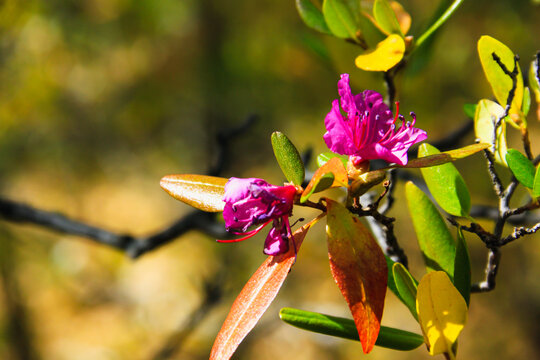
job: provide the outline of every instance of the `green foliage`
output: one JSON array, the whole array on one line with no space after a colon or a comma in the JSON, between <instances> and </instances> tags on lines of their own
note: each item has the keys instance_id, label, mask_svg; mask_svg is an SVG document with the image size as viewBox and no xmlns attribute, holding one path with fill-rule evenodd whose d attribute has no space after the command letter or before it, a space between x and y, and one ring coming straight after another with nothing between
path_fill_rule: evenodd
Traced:
<instances>
[{"instance_id":1,"label":"green foliage","mask_svg":"<svg viewBox=\"0 0 540 360\"><path fill-rule=\"evenodd\" d=\"M332 34L326 23L326 22L322 13L310 0L296 0L296 6L298 11L301 18L307 26L313 29L326 34Z\"/></svg>"},{"instance_id":2,"label":"green foliage","mask_svg":"<svg viewBox=\"0 0 540 360\"><path fill-rule=\"evenodd\" d=\"M506 160L510 169L518 181L526 187L532 190L535 180L535 169L532 163L527 157L517 150L513 149L509 149L506 155Z\"/></svg>"},{"instance_id":3,"label":"green foliage","mask_svg":"<svg viewBox=\"0 0 540 360\"><path fill-rule=\"evenodd\" d=\"M466 242L462 231L459 227L457 231L457 235L456 254L454 264L454 284L465 300L465 301L469 307L471 284L471 267L469 254Z\"/></svg>"},{"instance_id":4,"label":"green foliage","mask_svg":"<svg viewBox=\"0 0 540 360\"><path fill-rule=\"evenodd\" d=\"M289 324L305 330L343 338L353 340L359 341L359 337L353 320L296 309L290 308L284 308L280 310L280 318L285 322ZM407 351L412 350L420 346L425 341L421 335L398 329L381 326L380 332L375 345L378 346L398 350Z\"/></svg>"},{"instance_id":5,"label":"green foliage","mask_svg":"<svg viewBox=\"0 0 540 360\"><path fill-rule=\"evenodd\" d=\"M335 157L339 157L342 162L345 168L347 166L348 158L349 157L345 155L341 155L328 151L329 152L324 152L318 155L316 160L319 167L321 167L326 164L329 160Z\"/></svg>"},{"instance_id":6,"label":"green foliage","mask_svg":"<svg viewBox=\"0 0 540 360\"><path fill-rule=\"evenodd\" d=\"M343 0L324 0L322 8L323 15L327 25L330 30L335 36L340 38L357 40L357 32L359 28L356 15L349 5L347 1Z\"/></svg>"},{"instance_id":7,"label":"green foliage","mask_svg":"<svg viewBox=\"0 0 540 360\"><path fill-rule=\"evenodd\" d=\"M404 35L401 30L398 20L394 11L387 0L375 0L373 7L373 14L375 19L377 23L382 29L388 33L393 33L398 34L402 36Z\"/></svg>"},{"instance_id":8,"label":"green foliage","mask_svg":"<svg viewBox=\"0 0 540 360\"><path fill-rule=\"evenodd\" d=\"M301 185L304 179L305 171L303 163L299 153L295 146L292 143L282 132L274 132L271 136L271 141L276 159L280 167L288 181L296 185Z\"/></svg>"},{"instance_id":9,"label":"green foliage","mask_svg":"<svg viewBox=\"0 0 540 360\"><path fill-rule=\"evenodd\" d=\"M414 278L409 272L403 265L399 263L395 263L392 268L393 279L396 287L400 295L400 298L407 307L416 320L418 320L418 316L416 306L416 299L418 282Z\"/></svg>"}]
</instances>

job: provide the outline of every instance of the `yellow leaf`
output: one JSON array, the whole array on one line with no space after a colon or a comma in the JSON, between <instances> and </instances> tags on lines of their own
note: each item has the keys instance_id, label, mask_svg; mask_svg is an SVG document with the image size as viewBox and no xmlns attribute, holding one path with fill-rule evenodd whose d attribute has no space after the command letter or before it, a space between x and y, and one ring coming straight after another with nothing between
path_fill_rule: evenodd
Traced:
<instances>
[{"instance_id":1,"label":"yellow leaf","mask_svg":"<svg viewBox=\"0 0 540 360\"><path fill-rule=\"evenodd\" d=\"M423 277L418 286L416 304L419 320L425 340L431 355L446 353L452 359L456 358L452 347L467 321L467 306L465 300L459 292L454 286L445 272L441 271L436 271L427 274Z\"/></svg>"},{"instance_id":2,"label":"yellow leaf","mask_svg":"<svg viewBox=\"0 0 540 360\"><path fill-rule=\"evenodd\" d=\"M400 62L403 57L405 50L405 43L402 37L396 34L391 34L384 40L378 43L375 49L366 51L364 54L358 56L355 61L356 66L361 69L368 71L386 71L390 69Z\"/></svg>"},{"instance_id":3,"label":"yellow leaf","mask_svg":"<svg viewBox=\"0 0 540 360\"><path fill-rule=\"evenodd\" d=\"M504 109L498 104L493 101L485 99L481 99L476 108L475 118L474 121L476 138L485 143L492 144L494 132L494 125L500 117L504 115ZM504 120L497 130L497 137L495 153L495 160L502 165L507 166L505 158L507 150L506 135L506 124Z\"/></svg>"}]
</instances>

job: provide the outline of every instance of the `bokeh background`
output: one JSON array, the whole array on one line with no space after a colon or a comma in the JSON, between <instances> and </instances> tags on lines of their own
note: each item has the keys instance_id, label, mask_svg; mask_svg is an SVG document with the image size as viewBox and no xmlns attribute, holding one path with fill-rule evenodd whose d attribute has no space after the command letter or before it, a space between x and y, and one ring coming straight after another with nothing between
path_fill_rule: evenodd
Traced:
<instances>
[{"instance_id":1,"label":"bokeh background","mask_svg":"<svg viewBox=\"0 0 540 360\"><path fill-rule=\"evenodd\" d=\"M263 177L276 184L284 180L272 154L269 136L274 129L285 132L301 150L312 148L315 154L325 150L323 119L337 93L336 83L340 73L350 72L354 90L385 90L380 75L363 72L353 67L357 47L307 29L298 17L293 1L247 0L66 0L30 1L4 0L0 6L0 180L2 196L67 215L115 231L144 235L162 228L190 210L159 189L159 178L170 173L203 173L215 159L217 131L240 124L252 113L261 119L232 145L229 164L222 176ZM78 237L59 234L38 227L1 222L0 249L0 359L92 360L97 359L205 359L234 298L262 260L262 235L240 244L221 244L195 231L134 261L118 251ZM476 41L485 33L497 38L521 55L521 67L527 67L540 46L540 6L529 0L503 1L467 0L439 33L428 57L415 57L397 82L402 114L414 110L418 116L417 126L427 130L431 141L443 137L465 121L462 105L492 96L476 53ZM469 322L461 337L458 354L463 358L486 359L540 358L540 237L530 236L504 248L497 288L495 292L473 296ZM278 308L288 306L348 317L348 310L329 274L323 225L318 225L309 234L293 270L273 305L240 347L235 359L352 359L364 356L359 343L308 333L279 322ZM481 155L457 163L477 204L496 204ZM410 258L412 271L419 279L424 270L399 183L393 216L397 217L397 233ZM405 0L401 2L413 17L411 34L419 35L428 23L440 1ZM406 308L389 294L382 324L420 332ZM467 237L474 266L473 280L481 280L486 252L478 238ZM423 347L407 354L376 348L370 359L429 359ZM217 279L222 288L222 298L192 319L204 300L205 287ZM540 152L539 124L530 117L534 154ZM509 130L510 143L519 148L518 133ZM474 142L472 133L462 143ZM295 216L312 216L308 210Z\"/></svg>"}]
</instances>

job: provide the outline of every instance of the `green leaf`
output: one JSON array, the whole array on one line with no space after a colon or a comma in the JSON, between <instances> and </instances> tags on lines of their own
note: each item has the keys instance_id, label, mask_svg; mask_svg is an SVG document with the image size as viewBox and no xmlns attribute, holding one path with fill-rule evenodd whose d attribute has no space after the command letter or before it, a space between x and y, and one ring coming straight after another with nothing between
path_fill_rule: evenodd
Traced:
<instances>
[{"instance_id":1,"label":"green leaf","mask_svg":"<svg viewBox=\"0 0 540 360\"><path fill-rule=\"evenodd\" d=\"M355 15L346 1L342 0L324 0L322 10L326 23L331 32L337 37L342 38L357 39L357 32L359 28Z\"/></svg>"},{"instance_id":2,"label":"green leaf","mask_svg":"<svg viewBox=\"0 0 540 360\"><path fill-rule=\"evenodd\" d=\"M323 15L321 11L309 0L296 0L296 7L299 14L301 18L308 27L323 33L328 34L332 34L326 23Z\"/></svg>"},{"instance_id":3,"label":"green leaf","mask_svg":"<svg viewBox=\"0 0 540 360\"><path fill-rule=\"evenodd\" d=\"M471 285L471 267L469 254L467 246L463 234L462 229L458 228L457 232L457 236L456 253L454 264L454 285L459 291L465 300L467 306L469 306Z\"/></svg>"},{"instance_id":4,"label":"green leaf","mask_svg":"<svg viewBox=\"0 0 540 360\"><path fill-rule=\"evenodd\" d=\"M534 179L533 192L533 196L535 197L539 197L540 195L540 166L538 166L536 170L535 178Z\"/></svg>"},{"instance_id":5,"label":"green leaf","mask_svg":"<svg viewBox=\"0 0 540 360\"><path fill-rule=\"evenodd\" d=\"M493 143L494 127L499 118L504 117L505 110L498 104L490 100L484 99L478 103L474 117L475 132L476 138L485 143L491 144ZM497 131L497 137L495 153L495 160L502 165L507 166L505 158L507 150L506 133L506 124L503 120Z\"/></svg>"},{"instance_id":6,"label":"green leaf","mask_svg":"<svg viewBox=\"0 0 540 360\"><path fill-rule=\"evenodd\" d=\"M535 96L536 100L536 102L540 104L540 74L539 57L538 57L533 61L532 61L530 66L529 69L529 84L531 89Z\"/></svg>"},{"instance_id":7,"label":"green leaf","mask_svg":"<svg viewBox=\"0 0 540 360\"><path fill-rule=\"evenodd\" d=\"M388 71L401 61L405 52L405 43L401 35L391 34L384 40L378 43L375 49L371 49L366 51L355 59L355 65L359 68L366 71Z\"/></svg>"},{"instance_id":8,"label":"green leaf","mask_svg":"<svg viewBox=\"0 0 540 360\"><path fill-rule=\"evenodd\" d=\"M467 216L470 210L470 197L469 192L465 183L459 172L453 164L448 163L441 165L425 168L421 168L422 175L432 195L441 207L449 214L457 216ZM424 142L419 148L418 153L418 157L441 153L436 148Z\"/></svg>"},{"instance_id":9,"label":"green leaf","mask_svg":"<svg viewBox=\"0 0 540 360\"><path fill-rule=\"evenodd\" d=\"M177 175L170 175L163 177L160 181L160 186L170 195L179 200L198 209L209 212L219 212L223 210L225 204L223 201L225 185L229 179L204 175L184 174Z\"/></svg>"},{"instance_id":10,"label":"green leaf","mask_svg":"<svg viewBox=\"0 0 540 360\"><path fill-rule=\"evenodd\" d=\"M318 166L321 167L325 164L331 159L335 157L338 157L342 162L345 168L347 167L348 158L349 157L345 155L341 155L331 152L324 152L320 154L317 157L316 161Z\"/></svg>"},{"instance_id":11,"label":"green leaf","mask_svg":"<svg viewBox=\"0 0 540 360\"><path fill-rule=\"evenodd\" d=\"M475 104L466 104L463 106L463 110L465 114L465 115L472 119L474 119L476 111L477 105Z\"/></svg>"},{"instance_id":12,"label":"green leaf","mask_svg":"<svg viewBox=\"0 0 540 360\"><path fill-rule=\"evenodd\" d=\"M416 298L418 282L414 279L407 269L400 263L395 263L392 268L392 272L394 281L397 289L403 302L407 307L416 320L418 320L418 317L416 307Z\"/></svg>"},{"instance_id":13,"label":"green leaf","mask_svg":"<svg viewBox=\"0 0 540 360\"><path fill-rule=\"evenodd\" d=\"M374 22L375 20L365 12L361 11L358 17L358 21L361 32L361 36L365 42L368 49L372 49L376 47L379 43L385 39L388 35L383 32Z\"/></svg>"},{"instance_id":14,"label":"green leaf","mask_svg":"<svg viewBox=\"0 0 540 360\"><path fill-rule=\"evenodd\" d=\"M282 132L274 132L271 136L271 141L275 156L282 171L288 181L296 185L301 185L304 179L305 171L303 163L299 153L295 146L292 143Z\"/></svg>"},{"instance_id":15,"label":"green leaf","mask_svg":"<svg viewBox=\"0 0 540 360\"><path fill-rule=\"evenodd\" d=\"M507 103L509 93L513 85L512 79L507 75L504 72L494 59L492 54L494 53L499 57L501 61L510 72L514 69L514 53L505 45L499 41L489 36L482 36L478 42L478 51L482 66L487 79L490 84L496 99L504 108ZM519 72L517 76L517 84L516 89L509 114L520 114L521 106L523 99L523 78L518 65Z\"/></svg>"},{"instance_id":16,"label":"green leaf","mask_svg":"<svg viewBox=\"0 0 540 360\"><path fill-rule=\"evenodd\" d=\"M456 248L454 240L447 227L442 217L436 208L427 196L417 187L412 182L408 182L405 187L408 206L420 248L425 260L426 266L429 271L443 270L453 279L454 263Z\"/></svg>"},{"instance_id":17,"label":"green leaf","mask_svg":"<svg viewBox=\"0 0 540 360\"><path fill-rule=\"evenodd\" d=\"M524 116L524 120L525 119L528 114L530 110L531 102L531 96L530 91L528 87L525 87L524 90L522 108L522 112Z\"/></svg>"},{"instance_id":18,"label":"green leaf","mask_svg":"<svg viewBox=\"0 0 540 360\"><path fill-rule=\"evenodd\" d=\"M430 167L438 165L444 164L458 160L472 155L480 151L488 148L490 144L484 143L479 143L466 146L462 148L456 149L427 156L411 160L404 166L398 165L393 165L387 168L419 168Z\"/></svg>"},{"instance_id":19,"label":"green leaf","mask_svg":"<svg viewBox=\"0 0 540 360\"><path fill-rule=\"evenodd\" d=\"M513 149L509 149L506 155L506 160L510 169L518 181L526 187L532 189L534 184L535 172L534 166L530 160L524 155L517 150Z\"/></svg>"},{"instance_id":20,"label":"green leaf","mask_svg":"<svg viewBox=\"0 0 540 360\"><path fill-rule=\"evenodd\" d=\"M373 7L373 14L375 19L377 23L383 30L389 34L394 33L403 36L399 22L393 9L390 4L387 0L375 0Z\"/></svg>"},{"instance_id":21,"label":"green leaf","mask_svg":"<svg viewBox=\"0 0 540 360\"><path fill-rule=\"evenodd\" d=\"M289 324L304 330L347 339L359 341L358 333L353 320L307 311L291 308L282 308L279 313L281 320ZM425 341L421 335L403 330L382 326L375 345L378 346L396 350L409 351L418 347Z\"/></svg>"},{"instance_id":22,"label":"green leaf","mask_svg":"<svg viewBox=\"0 0 540 360\"><path fill-rule=\"evenodd\" d=\"M394 264L397 264L391 258L386 255L385 256L386 261L387 265L388 270L389 269L388 273L387 286L394 294L399 299L404 303L406 302L404 300L401 296L399 292L395 283L394 278L392 271L389 270L392 269Z\"/></svg>"},{"instance_id":23,"label":"green leaf","mask_svg":"<svg viewBox=\"0 0 540 360\"><path fill-rule=\"evenodd\" d=\"M443 14L425 31L422 35L418 37L415 48L419 48L423 44L448 20L461 4L465 0L455 0Z\"/></svg>"},{"instance_id":24,"label":"green leaf","mask_svg":"<svg viewBox=\"0 0 540 360\"><path fill-rule=\"evenodd\" d=\"M301 196L300 202L303 203L314 193L326 190L331 187L348 186L348 178L347 171L338 157L336 157L331 159L316 171L309 183L306 187Z\"/></svg>"}]
</instances>

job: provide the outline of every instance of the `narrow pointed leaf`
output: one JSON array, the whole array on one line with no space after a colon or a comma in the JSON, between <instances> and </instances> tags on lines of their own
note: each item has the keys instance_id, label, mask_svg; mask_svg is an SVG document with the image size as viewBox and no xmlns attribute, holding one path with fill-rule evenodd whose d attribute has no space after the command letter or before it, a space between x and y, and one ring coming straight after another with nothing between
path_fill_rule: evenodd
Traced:
<instances>
[{"instance_id":1,"label":"narrow pointed leaf","mask_svg":"<svg viewBox=\"0 0 540 360\"><path fill-rule=\"evenodd\" d=\"M517 150L513 149L509 149L506 155L506 160L510 169L519 182L529 189L533 189L535 174L535 169L532 163L527 157Z\"/></svg>"},{"instance_id":2,"label":"narrow pointed leaf","mask_svg":"<svg viewBox=\"0 0 540 360\"><path fill-rule=\"evenodd\" d=\"M403 57L405 50L405 43L402 37L395 34L391 34L384 40L379 43L375 49L367 51L355 59L355 65L362 70L371 71L387 71L399 63Z\"/></svg>"},{"instance_id":3,"label":"narrow pointed leaf","mask_svg":"<svg viewBox=\"0 0 540 360\"><path fill-rule=\"evenodd\" d=\"M321 11L309 0L296 0L296 6L299 14L304 23L310 28L326 34L332 34L326 23L323 15Z\"/></svg>"},{"instance_id":4,"label":"narrow pointed leaf","mask_svg":"<svg viewBox=\"0 0 540 360\"><path fill-rule=\"evenodd\" d=\"M408 168L419 168L428 167L445 164L451 162L470 156L476 153L489 147L490 145L486 143L479 143L477 144L469 145L462 148L452 150L410 160L405 166L395 165L390 166L389 168L397 168L401 167Z\"/></svg>"},{"instance_id":5,"label":"narrow pointed leaf","mask_svg":"<svg viewBox=\"0 0 540 360\"><path fill-rule=\"evenodd\" d=\"M296 185L301 185L304 179L305 171L303 163L299 153L295 146L292 143L282 132L274 132L271 136L271 141L275 156L282 171L288 181Z\"/></svg>"},{"instance_id":6,"label":"narrow pointed leaf","mask_svg":"<svg viewBox=\"0 0 540 360\"><path fill-rule=\"evenodd\" d=\"M448 213L457 216L467 216L470 210L470 195L464 180L454 165L450 163L426 168L421 168L421 172L426 183L432 195L440 206ZM440 153L438 149L424 142L419 148L417 156L422 157Z\"/></svg>"},{"instance_id":7,"label":"narrow pointed leaf","mask_svg":"<svg viewBox=\"0 0 540 360\"><path fill-rule=\"evenodd\" d=\"M339 158L342 162L345 168L347 167L348 158L349 157L345 155L341 155L331 152L323 152L317 156L317 164L320 168L321 167L325 164L331 159L335 157Z\"/></svg>"},{"instance_id":8,"label":"narrow pointed leaf","mask_svg":"<svg viewBox=\"0 0 540 360\"><path fill-rule=\"evenodd\" d=\"M468 310L465 301L461 295L444 272L438 271L424 275L418 286L417 293L417 309L421 327L431 355L447 353L450 358L455 358L455 353L453 346L466 323Z\"/></svg>"},{"instance_id":9,"label":"narrow pointed leaf","mask_svg":"<svg viewBox=\"0 0 540 360\"><path fill-rule=\"evenodd\" d=\"M360 221L360 219L352 214L340 204L327 198L327 230L328 248L331 272L341 292L348 304L357 328L364 353L369 353L372 349L379 333L386 291L388 271L384 254L371 234Z\"/></svg>"},{"instance_id":10,"label":"narrow pointed leaf","mask_svg":"<svg viewBox=\"0 0 540 360\"><path fill-rule=\"evenodd\" d=\"M358 333L354 320L307 311L291 308L284 308L280 310L280 318L285 322L296 327L309 331L342 338L359 341ZM403 330L383 326L382 325L375 345L395 350L408 351L415 349L425 342L422 335L417 334Z\"/></svg>"},{"instance_id":11,"label":"narrow pointed leaf","mask_svg":"<svg viewBox=\"0 0 540 360\"><path fill-rule=\"evenodd\" d=\"M324 0L322 10L326 23L331 32L337 37L344 38L356 39L357 37L358 26L355 15L345 0Z\"/></svg>"},{"instance_id":12,"label":"narrow pointed leaf","mask_svg":"<svg viewBox=\"0 0 540 360\"><path fill-rule=\"evenodd\" d=\"M219 212L223 210L225 204L223 200L225 185L229 179L202 175L184 174L180 175L169 175L162 178L159 185L170 195L179 200L198 209L209 212Z\"/></svg>"},{"instance_id":13,"label":"narrow pointed leaf","mask_svg":"<svg viewBox=\"0 0 540 360\"><path fill-rule=\"evenodd\" d=\"M495 53L510 72L514 69L514 53L505 45L499 41L489 36L482 36L478 42L478 51L484 72L489 83L498 102L504 107L506 106L509 93L513 85L512 80L500 67L493 58L492 54ZM510 114L519 114L523 98L523 78L520 70L517 76L517 86L510 110Z\"/></svg>"},{"instance_id":14,"label":"narrow pointed leaf","mask_svg":"<svg viewBox=\"0 0 540 360\"><path fill-rule=\"evenodd\" d=\"M327 162L316 171L310 182L306 187L301 197L301 203L305 202L313 193L319 192L327 189L331 187L348 186L348 181L347 172L340 158L334 157Z\"/></svg>"},{"instance_id":15,"label":"narrow pointed leaf","mask_svg":"<svg viewBox=\"0 0 540 360\"><path fill-rule=\"evenodd\" d=\"M404 299L401 296L398 290L394 280L393 274L391 270L396 262L394 261L389 257L385 255L385 259L387 264L388 274L387 281L387 285L388 289L390 289L398 299L404 303Z\"/></svg>"},{"instance_id":16,"label":"narrow pointed leaf","mask_svg":"<svg viewBox=\"0 0 540 360\"><path fill-rule=\"evenodd\" d=\"M296 246L290 246L290 251L285 254L274 256L269 256L257 270L244 287L233 304L230 311L217 336L211 351L210 360L226 360L230 358L244 338L253 328L276 296L280 288L290 271L296 259L294 248L298 250L309 228L321 218L319 216L293 233L293 240Z\"/></svg>"},{"instance_id":17,"label":"narrow pointed leaf","mask_svg":"<svg viewBox=\"0 0 540 360\"><path fill-rule=\"evenodd\" d=\"M533 196L538 197L540 196L540 166L537 166L537 167L534 180L533 189Z\"/></svg>"},{"instance_id":18,"label":"narrow pointed leaf","mask_svg":"<svg viewBox=\"0 0 540 360\"><path fill-rule=\"evenodd\" d=\"M373 7L373 15L377 23L383 30L389 34L393 33L404 36L401 30L400 24L393 9L388 0L375 0Z\"/></svg>"},{"instance_id":19,"label":"narrow pointed leaf","mask_svg":"<svg viewBox=\"0 0 540 360\"><path fill-rule=\"evenodd\" d=\"M392 272L395 284L401 298L415 319L419 319L418 318L416 307L416 296L418 283L412 276L409 272L403 265L399 263L395 263L392 268Z\"/></svg>"},{"instance_id":20,"label":"narrow pointed leaf","mask_svg":"<svg viewBox=\"0 0 540 360\"><path fill-rule=\"evenodd\" d=\"M526 116L527 116L530 110L531 104L531 95L530 90L528 87L524 87L523 101L522 106L523 120L526 120Z\"/></svg>"},{"instance_id":21,"label":"narrow pointed leaf","mask_svg":"<svg viewBox=\"0 0 540 360\"><path fill-rule=\"evenodd\" d=\"M441 270L447 272L452 279L454 270L455 246L454 240L447 227L442 217L436 208L427 196L417 187L412 182L408 182L405 186L408 206L421 251L423 255L428 271L434 271Z\"/></svg>"},{"instance_id":22,"label":"narrow pointed leaf","mask_svg":"<svg viewBox=\"0 0 540 360\"><path fill-rule=\"evenodd\" d=\"M475 137L484 143L493 144L494 126L500 117L504 116L505 110L498 104L490 100L484 99L478 103L474 117ZM497 140L495 144L495 160L502 165L507 166L505 158L507 150L506 133L506 123L503 121L497 131Z\"/></svg>"},{"instance_id":23,"label":"narrow pointed leaf","mask_svg":"<svg viewBox=\"0 0 540 360\"><path fill-rule=\"evenodd\" d=\"M466 242L462 232L461 228L458 228L457 235L456 254L454 264L454 284L463 297L468 307L469 306L471 285L471 267L469 254Z\"/></svg>"}]
</instances>

